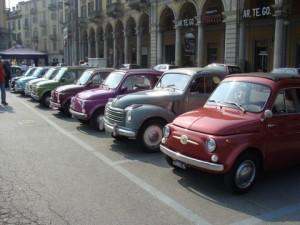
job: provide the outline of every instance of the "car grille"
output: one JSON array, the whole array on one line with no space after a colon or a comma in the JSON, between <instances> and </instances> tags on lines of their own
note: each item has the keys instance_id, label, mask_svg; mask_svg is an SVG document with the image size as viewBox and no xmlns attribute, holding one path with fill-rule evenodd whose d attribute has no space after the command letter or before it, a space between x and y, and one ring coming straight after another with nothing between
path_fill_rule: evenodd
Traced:
<instances>
[{"instance_id":1,"label":"car grille","mask_svg":"<svg viewBox=\"0 0 300 225\"><path fill-rule=\"evenodd\" d=\"M124 123L125 115L125 111L121 109L117 108L114 108L110 106L109 105L106 109L105 114L105 118L107 119L109 123L114 124L122 125Z\"/></svg>"}]
</instances>

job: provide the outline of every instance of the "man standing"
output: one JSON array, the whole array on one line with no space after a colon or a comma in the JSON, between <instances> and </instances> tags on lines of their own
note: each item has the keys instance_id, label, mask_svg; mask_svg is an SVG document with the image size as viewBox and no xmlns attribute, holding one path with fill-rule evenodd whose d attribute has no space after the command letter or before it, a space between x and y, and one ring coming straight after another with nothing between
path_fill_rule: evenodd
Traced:
<instances>
[{"instance_id":1,"label":"man standing","mask_svg":"<svg viewBox=\"0 0 300 225\"><path fill-rule=\"evenodd\" d=\"M5 86L5 80L6 76L5 72L4 65L1 60L0 58L0 83L1 99L1 104L6 105L7 105L6 99Z\"/></svg>"}]
</instances>

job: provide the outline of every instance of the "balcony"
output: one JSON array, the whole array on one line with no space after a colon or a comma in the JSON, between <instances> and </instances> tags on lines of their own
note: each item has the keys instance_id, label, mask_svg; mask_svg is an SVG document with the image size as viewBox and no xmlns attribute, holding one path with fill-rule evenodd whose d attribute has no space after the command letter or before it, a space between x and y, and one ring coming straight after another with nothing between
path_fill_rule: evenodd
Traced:
<instances>
[{"instance_id":1,"label":"balcony","mask_svg":"<svg viewBox=\"0 0 300 225\"><path fill-rule=\"evenodd\" d=\"M128 5L131 9L138 10L144 9L147 8L148 4L149 6L149 0L128 0Z\"/></svg>"},{"instance_id":2,"label":"balcony","mask_svg":"<svg viewBox=\"0 0 300 225\"><path fill-rule=\"evenodd\" d=\"M115 18L121 17L123 13L123 4L119 2L114 2L116 3L111 3L107 5L106 9L108 17L109 16Z\"/></svg>"},{"instance_id":3,"label":"balcony","mask_svg":"<svg viewBox=\"0 0 300 225\"><path fill-rule=\"evenodd\" d=\"M37 13L37 9L35 8L31 8L30 12L33 16L34 15Z\"/></svg>"},{"instance_id":4,"label":"balcony","mask_svg":"<svg viewBox=\"0 0 300 225\"><path fill-rule=\"evenodd\" d=\"M40 27L46 27L47 25L45 21L40 21Z\"/></svg>"},{"instance_id":5,"label":"balcony","mask_svg":"<svg viewBox=\"0 0 300 225\"><path fill-rule=\"evenodd\" d=\"M57 4L53 2L48 4L48 9L51 11L55 11L57 8Z\"/></svg>"},{"instance_id":6,"label":"balcony","mask_svg":"<svg viewBox=\"0 0 300 225\"><path fill-rule=\"evenodd\" d=\"M13 10L15 11L11 11L7 12L8 19L17 19L22 17L21 10Z\"/></svg>"},{"instance_id":7,"label":"balcony","mask_svg":"<svg viewBox=\"0 0 300 225\"><path fill-rule=\"evenodd\" d=\"M53 41L57 41L57 34L50 34L49 37L49 39Z\"/></svg>"},{"instance_id":8,"label":"balcony","mask_svg":"<svg viewBox=\"0 0 300 225\"><path fill-rule=\"evenodd\" d=\"M88 16L89 14L88 19L92 22L97 22L103 18L103 11L101 10L95 10L88 13Z\"/></svg>"}]
</instances>

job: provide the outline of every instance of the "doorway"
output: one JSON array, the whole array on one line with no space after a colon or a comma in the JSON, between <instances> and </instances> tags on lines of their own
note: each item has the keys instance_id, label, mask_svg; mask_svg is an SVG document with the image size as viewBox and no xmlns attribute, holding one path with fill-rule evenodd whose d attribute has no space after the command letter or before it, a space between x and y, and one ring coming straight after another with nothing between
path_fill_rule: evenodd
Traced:
<instances>
[{"instance_id":1,"label":"doorway","mask_svg":"<svg viewBox=\"0 0 300 225\"><path fill-rule=\"evenodd\" d=\"M269 64L268 66L269 57L268 50L267 41L255 41L255 71L260 72L267 72Z\"/></svg>"}]
</instances>

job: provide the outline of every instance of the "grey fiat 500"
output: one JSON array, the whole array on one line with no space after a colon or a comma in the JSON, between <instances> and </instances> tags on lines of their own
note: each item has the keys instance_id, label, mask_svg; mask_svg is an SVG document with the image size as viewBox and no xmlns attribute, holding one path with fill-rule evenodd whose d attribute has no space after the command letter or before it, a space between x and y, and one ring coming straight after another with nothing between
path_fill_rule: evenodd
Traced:
<instances>
[{"instance_id":1,"label":"grey fiat 500","mask_svg":"<svg viewBox=\"0 0 300 225\"><path fill-rule=\"evenodd\" d=\"M136 139L146 152L150 152L159 150L159 145L163 135L163 128L165 124L170 122L178 115L194 109L203 105L209 96L222 79L225 77L226 73L214 69L200 68L184 68L180 69L176 69L165 72L158 82L153 90L139 92L124 96L120 96L106 104L104 121L106 131L111 133L114 138L128 137L126 138Z\"/></svg>"}]
</instances>

